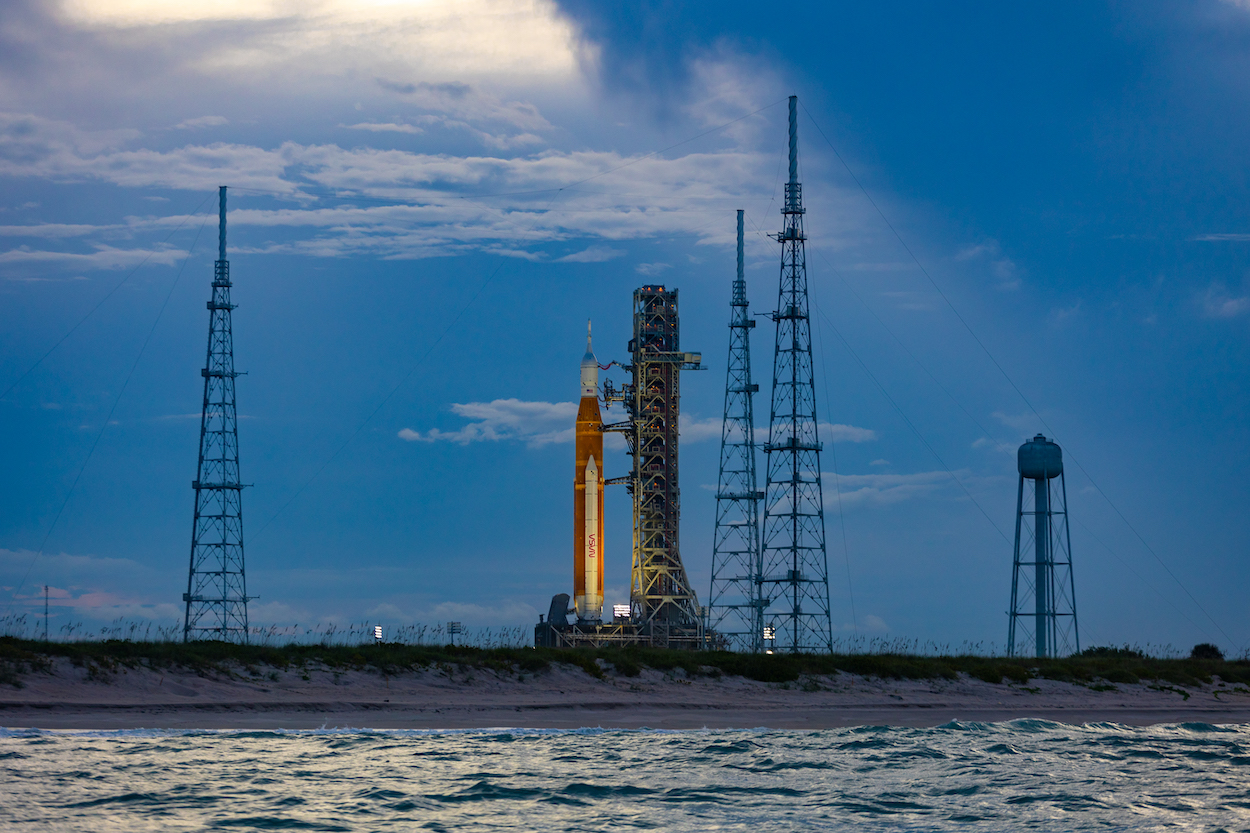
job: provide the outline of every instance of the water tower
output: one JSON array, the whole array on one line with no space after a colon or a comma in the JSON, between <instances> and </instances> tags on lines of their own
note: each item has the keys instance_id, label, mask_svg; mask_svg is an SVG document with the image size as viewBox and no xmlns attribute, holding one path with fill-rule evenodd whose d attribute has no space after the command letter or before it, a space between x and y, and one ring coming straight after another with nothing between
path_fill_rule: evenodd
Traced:
<instances>
[{"instance_id":1,"label":"water tower","mask_svg":"<svg viewBox=\"0 0 1250 833\"><path fill-rule=\"evenodd\" d=\"M1080 651L1075 601L1066 495L1061 449L1056 443L1039 434L1018 448L1019 481L1008 646L1008 656L1034 655L1039 658L1066 656ZM1026 480L1033 494L1032 511L1026 509Z\"/></svg>"}]
</instances>

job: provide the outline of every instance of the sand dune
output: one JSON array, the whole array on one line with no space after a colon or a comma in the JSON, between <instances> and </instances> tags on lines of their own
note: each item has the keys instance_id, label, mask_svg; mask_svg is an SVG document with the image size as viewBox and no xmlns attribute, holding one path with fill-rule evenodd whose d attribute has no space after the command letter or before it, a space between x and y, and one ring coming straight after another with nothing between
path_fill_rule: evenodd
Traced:
<instances>
[{"instance_id":1,"label":"sand dune","mask_svg":"<svg viewBox=\"0 0 1250 833\"><path fill-rule=\"evenodd\" d=\"M241 670L203 675L187 670L119 669L110 673L92 673L59 659L48 673L25 673L22 688L0 687L0 726L60 729L161 728L248 729L343 727L434 729L506 727L551 728L603 727L816 729L860 725L935 726L954 720L987 722L1033 717L1071 723L1104 721L1136 725L1183 722L1250 723L1250 689L1216 683L1182 690L1143 683L1098 690L1077 684L1035 680L1026 685L991 684L964 677L954 681L892 681L841 674L788 684L761 683L736 677L695 677L645 670L636 678L607 673L601 681L578 669L562 666L530 676L447 667L387 677L367 671L261 669L256 675Z\"/></svg>"}]
</instances>

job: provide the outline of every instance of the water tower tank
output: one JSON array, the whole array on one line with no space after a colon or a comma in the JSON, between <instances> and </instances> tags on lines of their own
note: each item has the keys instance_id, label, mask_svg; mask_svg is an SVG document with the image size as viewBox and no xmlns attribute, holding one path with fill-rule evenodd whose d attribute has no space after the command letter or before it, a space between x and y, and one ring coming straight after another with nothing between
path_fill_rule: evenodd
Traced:
<instances>
[{"instance_id":1,"label":"water tower tank","mask_svg":"<svg viewBox=\"0 0 1250 833\"><path fill-rule=\"evenodd\" d=\"M1022 477L1035 480L1052 479L1063 473L1061 450L1059 446L1039 433L1033 439L1026 442L1018 449L1018 468Z\"/></svg>"}]
</instances>

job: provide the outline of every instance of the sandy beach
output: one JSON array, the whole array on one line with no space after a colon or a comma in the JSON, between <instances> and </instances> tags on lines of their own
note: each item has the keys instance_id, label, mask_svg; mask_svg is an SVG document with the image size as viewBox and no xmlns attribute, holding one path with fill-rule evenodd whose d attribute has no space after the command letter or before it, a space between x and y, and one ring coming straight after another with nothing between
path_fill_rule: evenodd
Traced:
<instances>
[{"instance_id":1,"label":"sandy beach","mask_svg":"<svg viewBox=\"0 0 1250 833\"><path fill-rule=\"evenodd\" d=\"M602 680L570 666L558 666L531 676L449 667L388 676L366 671L243 669L199 675L192 671L118 667L114 672L89 671L60 659L48 671L23 674L22 688L0 687L0 725L11 728L88 729L177 728L228 729L300 729L321 728L466 729L492 727L714 729L742 728L815 729L865 725L928 727L956 720L989 722L1033 717L1068 723L1111 722L1132 725L1187 722L1250 723L1250 689L1214 683L1185 689L1147 683L1091 686L1035 679L1026 684L992 684L962 676L956 680L885 680L840 674L787 684L761 683L738 677L694 677L645 669L634 678L607 672Z\"/></svg>"}]
</instances>

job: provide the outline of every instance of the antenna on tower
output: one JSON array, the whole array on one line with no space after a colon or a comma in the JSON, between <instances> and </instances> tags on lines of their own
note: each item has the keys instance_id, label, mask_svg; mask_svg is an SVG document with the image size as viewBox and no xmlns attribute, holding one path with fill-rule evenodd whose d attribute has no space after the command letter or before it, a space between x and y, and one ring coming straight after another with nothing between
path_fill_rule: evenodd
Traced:
<instances>
[{"instance_id":1,"label":"antenna on tower","mask_svg":"<svg viewBox=\"0 0 1250 833\"><path fill-rule=\"evenodd\" d=\"M1019 483L1008 642L1008 656L1034 655L1039 658L1067 656L1080 651L1079 632L1077 623L1065 485L1061 447L1040 433L1018 448ZM1033 512L1025 511L1025 480L1030 482L1033 493Z\"/></svg>"},{"instance_id":2,"label":"antenna on tower","mask_svg":"<svg viewBox=\"0 0 1250 833\"><path fill-rule=\"evenodd\" d=\"M820 461L813 373L801 187L798 178L797 95L789 98L789 180L785 185L784 230L775 237L783 246L777 309L770 315L776 326L769 436L765 449L768 460L766 494L761 551L760 601L774 648L792 652L833 652Z\"/></svg>"},{"instance_id":3,"label":"antenna on tower","mask_svg":"<svg viewBox=\"0 0 1250 833\"><path fill-rule=\"evenodd\" d=\"M200 442L197 476L193 484L195 503L188 584L185 600L184 641L201 638L247 643L249 631L243 545L241 496L244 485L240 478L239 467L235 378L233 350L229 263L226 257L226 186L219 187L219 254L215 265L211 299L207 304L210 315L206 365L201 372L204 382Z\"/></svg>"},{"instance_id":4,"label":"antenna on tower","mask_svg":"<svg viewBox=\"0 0 1250 833\"><path fill-rule=\"evenodd\" d=\"M760 387L752 382L750 358L750 331L757 324L749 313L744 274L744 211L737 210L737 274L732 293L729 350L724 405L707 630L725 640L725 648L755 652L763 651L763 625L760 598L759 502L765 496L757 487L754 428L753 397Z\"/></svg>"}]
</instances>

